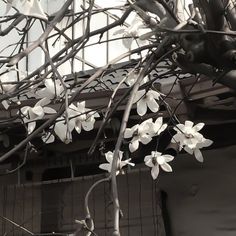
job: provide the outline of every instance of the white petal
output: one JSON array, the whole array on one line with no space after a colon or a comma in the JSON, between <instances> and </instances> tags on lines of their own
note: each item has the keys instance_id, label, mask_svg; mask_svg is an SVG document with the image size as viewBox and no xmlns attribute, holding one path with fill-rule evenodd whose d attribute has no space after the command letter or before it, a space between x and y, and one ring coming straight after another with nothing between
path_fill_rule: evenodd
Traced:
<instances>
[{"instance_id":1,"label":"white petal","mask_svg":"<svg viewBox=\"0 0 236 236\"><path fill-rule=\"evenodd\" d=\"M175 158L171 155L166 154L162 155L165 159L166 162L169 162L173 160Z\"/></svg>"},{"instance_id":2,"label":"white petal","mask_svg":"<svg viewBox=\"0 0 236 236\"><path fill-rule=\"evenodd\" d=\"M150 96L151 95L154 99L159 100L160 96L160 93L154 90L149 90L147 94L147 96Z\"/></svg>"},{"instance_id":3,"label":"white petal","mask_svg":"<svg viewBox=\"0 0 236 236\"><path fill-rule=\"evenodd\" d=\"M145 115L147 111L147 107L146 100L144 99L142 99L138 101L137 104L137 112L139 116L141 116Z\"/></svg>"},{"instance_id":4,"label":"white petal","mask_svg":"<svg viewBox=\"0 0 236 236\"><path fill-rule=\"evenodd\" d=\"M206 124L202 123L200 123L196 124L193 128L196 132L197 131L201 130L204 126Z\"/></svg>"},{"instance_id":5,"label":"white petal","mask_svg":"<svg viewBox=\"0 0 236 236\"><path fill-rule=\"evenodd\" d=\"M101 169L105 170L109 172L111 172L111 164L105 163L104 164L100 164L99 167Z\"/></svg>"},{"instance_id":6,"label":"white petal","mask_svg":"<svg viewBox=\"0 0 236 236\"><path fill-rule=\"evenodd\" d=\"M148 144L152 139L150 135L143 135L141 136L140 137L140 142L144 144Z\"/></svg>"},{"instance_id":7,"label":"white petal","mask_svg":"<svg viewBox=\"0 0 236 236\"><path fill-rule=\"evenodd\" d=\"M193 149L192 149L187 146L186 147L185 145L184 150L191 155L193 154Z\"/></svg>"},{"instance_id":8,"label":"white petal","mask_svg":"<svg viewBox=\"0 0 236 236\"><path fill-rule=\"evenodd\" d=\"M153 167L154 165L152 161L152 157L153 159L152 155L147 155L147 157L146 155L144 159L145 165L147 165L149 167Z\"/></svg>"},{"instance_id":9,"label":"white petal","mask_svg":"<svg viewBox=\"0 0 236 236\"><path fill-rule=\"evenodd\" d=\"M108 162L111 163L112 163L113 159L113 152L109 151L106 153L105 152L105 157Z\"/></svg>"},{"instance_id":10,"label":"white petal","mask_svg":"<svg viewBox=\"0 0 236 236\"><path fill-rule=\"evenodd\" d=\"M131 138L133 134L133 130L130 128L126 128L124 134L124 138Z\"/></svg>"},{"instance_id":11,"label":"white petal","mask_svg":"<svg viewBox=\"0 0 236 236\"><path fill-rule=\"evenodd\" d=\"M163 124L159 130L158 131L158 135L164 131L167 127L167 124Z\"/></svg>"},{"instance_id":12,"label":"white petal","mask_svg":"<svg viewBox=\"0 0 236 236\"><path fill-rule=\"evenodd\" d=\"M56 134L60 139L62 142L67 143L69 141L70 137L68 137L68 132L71 132L67 129L70 128L63 122L65 121L58 121L60 122L56 122L54 128L54 130Z\"/></svg>"},{"instance_id":13,"label":"white petal","mask_svg":"<svg viewBox=\"0 0 236 236\"><path fill-rule=\"evenodd\" d=\"M150 110L155 113L159 111L159 104L153 99L149 100L147 100L147 104Z\"/></svg>"},{"instance_id":14,"label":"white petal","mask_svg":"<svg viewBox=\"0 0 236 236\"><path fill-rule=\"evenodd\" d=\"M156 165L152 167L151 172L152 177L154 180L158 177L159 173L159 165Z\"/></svg>"},{"instance_id":15,"label":"white petal","mask_svg":"<svg viewBox=\"0 0 236 236\"><path fill-rule=\"evenodd\" d=\"M55 109L48 107L44 107L43 109L46 114L53 114L57 113Z\"/></svg>"},{"instance_id":16,"label":"white petal","mask_svg":"<svg viewBox=\"0 0 236 236\"><path fill-rule=\"evenodd\" d=\"M41 106L42 107L47 105L51 102L50 101L47 97L45 97L43 98L36 103L34 107Z\"/></svg>"},{"instance_id":17,"label":"white petal","mask_svg":"<svg viewBox=\"0 0 236 236\"><path fill-rule=\"evenodd\" d=\"M172 172L172 167L167 163L163 163L161 166L162 169L167 172Z\"/></svg>"},{"instance_id":18,"label":"white petal","mask_svg":"<svg viewBox=\"0 0 236 236\"><path fill-rule=\"evenodd\" d=\"M44 114L43 108L40 106L35 106L37 107L33 107L33 108L29 110L30 115L30 119L32 115L33 116L32 112L38 116L40 118L42 118Z\"/></svg>"},{"instance_id":19,"label":"white petal","mask_svg":"<svg viewBox=\"0 0 236 236\"><path fill-rule=\"evenodd\" d=\"M75 124L75 129L79 135L81 133L82 127L81 122L76 121Z\"/></svg>"},{"instance_id":20,"label":"white petal","mask_svg":"<svg viewBox=\"0 0 236 236\"><path fill-rule=\"evenodd\" d=\"M192 128L193 126L193 122L191 121L186 120L185 123L185 128Z\"/></svg>"},{"instance_id":21,"label":"white petal","mask_svg":"<svg viewBox=\"0 0 236 236\"><path fill-rule=\"evenodd\" d=\"M200 162L201 162L205 161L203 160L203 156L200 150L199 149L195 149L194 151L194 155L196 159Z\"/></svg>"},{"instance_id":22,"label":"white petal","mask_svg":"<svg viewBox=\"0 0 236 236\"><path fill-rule=\"evenodd\" d=\"M133 152L137 150L139 146L139 140L138 139L134 139L134 141L133 139L129 145L130 152Z\"/></svg>"},{"instance_id":23,"label":"white petal","mask_svg":"<svg viewBox=\"0 0 236 236\"><path fill-rule=\"evenodd\" d=\"M36 122L31 122L29 123L28 124L28 129L27 127L28 131L28 134L32 133L36 126Z\"/></svg>"}]
</instances>

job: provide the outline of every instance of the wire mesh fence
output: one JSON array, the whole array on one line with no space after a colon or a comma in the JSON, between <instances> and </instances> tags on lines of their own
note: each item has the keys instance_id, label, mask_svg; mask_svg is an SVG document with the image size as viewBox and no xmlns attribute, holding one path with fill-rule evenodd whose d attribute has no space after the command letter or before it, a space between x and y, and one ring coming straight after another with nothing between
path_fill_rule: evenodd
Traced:
<instances>
[{"instance_id":1,"label":"wire mesh fence","mask_svg":"<svg viewBox=\"0 0 236 236\"><path fill-rule=\"evenodd\" d=\"M5 236L28 235L56 235L60 233L64 235L70 235L77 227L75 219L81 220L84 219L84 198L87 191L92 184L97 180L102 178L102 175L83 177L72 179L66 179L56 180L39 183L16 185L9 185L1 186L0 203L0 214L1 218L0 225L0 234ZM161 209L160 192L155 181L153 182L147 169L137 169L133 171L118 177L119 197L122 210L121 227L121 236L142 236L146 235L155 236L164 236L165 233ZM90 209L95 223L95 232L101 236L111 235L112 229L112 215L113 211L109 183L103 183L97 186L90 197L89 202Z\"/></svg>"}]
</instances>

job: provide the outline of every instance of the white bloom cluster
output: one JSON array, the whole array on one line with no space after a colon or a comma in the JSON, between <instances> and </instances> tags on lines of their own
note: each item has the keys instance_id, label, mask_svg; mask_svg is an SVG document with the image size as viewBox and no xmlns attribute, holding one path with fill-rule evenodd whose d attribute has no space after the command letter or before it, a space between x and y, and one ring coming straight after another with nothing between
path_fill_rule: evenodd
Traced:
<instances>
[{"instance_id":1,"label":"white bloom cluster","mask_svg":"<svg viewBox=\"0 0 236 236\"><path fill-rule=\"evenodd\" d=\"M125 139L129 139L132 138L129 145L129 150L132 152L136 151L139 147L139 142L143 143L141 144L146 144L150 142L151 141L153 137L158 135L166 129L167 125L168 124L163 124L163 119L164 118L160 117L159 118L158 117L154 123L152 118L151 118L141 123L136 125L131 128L127 128L124 133L124 137Z\"/></svg>"},{"instance_id":2,"label":"white bloom cluster","mask_svg":"<svg viewBox=\"0 0 236 236\"><path fill-rule=\"evenodd\" d=\"M96 111L92 111L92 110L85 107L85 101L81 101L83 102L77 102L77 104L76 105L72 104L71 103L63 117L59 117L56 121L54 127L51 127L60 140L65 143L68 143L72 141L72 131L75 129L79 135L82 131L82 127L85 131L90 131L94 128L94 124L96 120L95 118L96 118L100 117L98 113ZM46 133L43 137L44 142L48 143L53 142L55 138L54 137L52 133ZM68 122L66 122L66 112L67 114Z\"/></svg>"},{"instance_id":3,"label":"white bloom cluster","mask_svg":"<svg viewBox=\"0 0 236 236\"><path fill-rule=\"evenodd\" d=\"M175 128L173 129L177 132L172 138L171 142L176 143L178 143L179 147L179 151L183 149L190 154L194 154L196 159L200 162L203 162L203 158L202 154L200 150L201 148L210 146L213 142L212 140L204 138L203 135L198 132L199 131L203 128L205 124L203 123L199 123L195 125L192 121L185 121L185 124L177 124Z\"/></svg>"}]
</instances>

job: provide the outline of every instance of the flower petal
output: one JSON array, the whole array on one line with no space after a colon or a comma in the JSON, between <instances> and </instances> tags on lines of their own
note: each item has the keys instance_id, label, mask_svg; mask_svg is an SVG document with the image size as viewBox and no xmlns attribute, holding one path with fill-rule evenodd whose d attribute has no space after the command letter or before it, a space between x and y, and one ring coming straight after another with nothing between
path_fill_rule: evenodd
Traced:
<instances>
[{"instance_id":1,"label":"flower petal","mask_svg":"<svg viewBox=\"0 0 236 236\"><path fill-rule=\"evenodd\" d=\"M204 126L206 124L202 123L200 123L196 124L193 128L196 132L197 131L201 130Z\"/></svg>"},{"instance_id":2,"label":"flower petal","mask_svg":"<svg viewBox=\"0 0 236 236\"><path fill-rule=\"evenodd\" d=\"M174 156L166 154L165 154L163 155L162 155L165 159L166 162L169 162L173 160L174 158Z\"/></svg>"},{"instance_id":3,"label":"flower petal","mask_svg":"<svg viewBox=\"0 0 236 236\"><path fill-rule=\"evenodd\" d=\"M138 101L137 104L137 112L139 116L141 116L145 115L147 111L147 107L146 100L144 99L142 99Z\"/></svg>"},{"instance_id":4,"label":"flower petal","mask_svg":"<svg viewBox=\"0 0 236 236\"><path fill-rule=\"evenodd\" d=\"M153 99L149 100L147 100L147 105L151 111L155 113L159 111L159 104Z\"/></svg>"},{"instance_id":5,"label":"flower petal","mask_svg":"<svg viewBox=\"0 0 236 236\"><path fill-rule=\"evenodd\" d=\"M152 167L151 172L152 177L154 180L158 177L159 173L159 165L156 165Z\"/></svg>"},{"instance_id":6,"label":"flower petal","mask_svg":"<svg viewBox=\"0 0 236 236\"><path fill-rule=\"evenodd\" d=\"M44 107L43 109L46 114L53 114L57 113L56 110L55 110L52 108L48 107Z\"/></svg>"},{"instance_id":7,"label":"flower petal","mask_svg":"<svg viewBox=\"0 0 236 236\"><path fill-rule=\"evenodd\" d=\"M140 138L140 142L144 144L148 144L152 139L153 138L149 135L148 135L144 134L146 135L141 135Z\"/></svg>"},{"instance_id":8,"label":"flower petal","mask_svg":"<svg viewBox=\"0 0 236 236\"><path fill-rule=\"evenodd\" d=\"M137 150L139 146L139 140L137 139L133 139L129 145L130 152L133 152Z\"/></svg>"},{"instance_id":9,"label":"flower petal","mask_svg":"<svg viewBox=\"0 0 236 236\"><path fill-rule=\"evenodd\" d=\"M191 121L186 120L185 123L185 128L192 128L193 126L193 122Z\"/></svg>"},{"instance_id":10,"label":"flower petal","mask_svg":"<svg viewBox=\"0 0 236 236\"><path fill-rule=\"evenodd\" d=\"M36 126L36 122L35 121L33 122L28 123L28 129L27 127L28 131L28 134L31 134L32 133Z\"/></svg>"},{"instance_id":11,"label":"flower petal","mask_svg":"<svg viewBox=\"0 0 236 236\"><path fill-rule=\"evenodd\" d=\"M161 167L164 171L168 172L172 172L172 168L169 164L165 162L165 163L162 164Z\"/></svg>"},{"instance_id":12,"label":"flower petal","mask_svg":"<svg viewBox=\"0 0 236 236\"><path fill-rule=\"evenodd\" d=\"M194 155L196 159L200 162L203 162L204 161L203 156L200 150L199 149L195 149L194 151Z\"/></svg>"},{"instance_id":13,"label":"flower petal","mask_svg":"<svg viewBox=\"0 0 236 236\"><path fill-rule=\"evenodd\" d=\"M113 152L109 151L106 153L105 152L105 157L107 161L107 162L112 163L113 159Z\"/></svg>"},{"instance_id":14,"label":"flower petal","mask_svg":"<svg viewBox=\"0 0 236 236\"><path fill-rule=\"evenodd\" d=\"M111 164L105 163L104 164L100 164L99 167L99 168L109 172L111 172Z\"/></svg>"}]
</instances>

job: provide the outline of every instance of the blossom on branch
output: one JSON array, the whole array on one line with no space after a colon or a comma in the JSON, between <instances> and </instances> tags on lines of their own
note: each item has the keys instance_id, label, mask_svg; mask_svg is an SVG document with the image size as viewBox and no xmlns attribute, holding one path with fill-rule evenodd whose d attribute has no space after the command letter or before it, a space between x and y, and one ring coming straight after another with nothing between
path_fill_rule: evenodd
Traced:
<instances>
[{"instance_id":1,"label":"blossom on branch","mask_svg":"<svg viewBox=\"0 0 236 236\"><path fill-rule=\"evenodd\" d=\"M173 129L177 132L172 138L171 142L176 143L178 143L179 147L179 151L183 149L190 154L194 154L196 159L201 162L203 162L203 158L202 154L200 150L201 148L210 146L213 142L212 140L206 139L204 138L202 134L197 131L199 131L203 128L205 124L203 123L199 123L195 125L192 121L185 121L185 124L177 124L175 128Z\"/></svg>"},{"instance_id":2,"label":"blossom on branch","mask_svg":"<svg viewBox=\"0 0 236 236\"><path fill-rule=\"evenodd\" d=\"M145 156L144 160L145 164L146 165L151 168L151 173L152 177L154 180L158 177L159 173L159 167L161 167L164 171L168 172L172 172L172 170L171 166L167 163L173 160L175 158L172 156L167 154L163 155L159 152L155 151L152 151L150 155Z\"/></svg>"},{"instance_id":3,"label":"blossom on branch","mask_svg":"<svg viewBox=\"0 0 236 236\"><path fill-rule=\"evenodd\" d=\"M133 42L136 38L136 43L140 46L146 45L149 43L148 40L139 39L139 35L140 37L143 33L144 28L146 31L147 27L137 13L135 17L129 27L124 27L116 31L113 35L122 34L123 36L122 42L124 46L128 49L130 49Z\"/></svg>"},{"instance_id":4,"label":"blossom on branch","mask_svg":"<svg viewBox=\"0 0 236 236\"><path fill-rule=\"evenodd\" d=\"M114 157L114 152L108 151L109 152L105 153L105 157L108 163L104 163L99 165L99 168L107 171L110 173L111 173L113 159ZM117 169L116 174L118 175L121 171L123 167L127 165L134 166L135 164L131 162L130 163L131 159L132 158L130 158L126 160L122 161L123 156L123 152L121 151L119 151L118 156L117 165Z\"/></svg>"},{"instance_id":5,"label":"blossom on branch","mask_svg":"<svg viewBox=\"0 0 236 236\"><path fill-rule=\"evenodd\" d=\"M130 152L132 152L136 151L139 147L139 142L143 143L141 144L146 144L150 142L152 140L152 136L150 131L151 123L152 125L152 120L151 118L147 120L146 120L140 124L138 124L134 126L131 128L126 128L125 132L124 133L124 138L127 139L132 138L131 142L130 140L129 148Z\"/></svg>"},{"instance_id":6,"label":"blossom on branch","mask_svg":"<svg viewBox=\"0 0 236 236\"><path fill-rule=\"evenodd\" d=\"M161 117L157 118L155 122L154 123L152 118L151 118L141 123L136 125L131 128L126 128L125 132L124 133L124 137L125 139L129 139L132 138L130 142L129 147L130 152L132 152L136 151L139 147L139 142L141 142L143 144L147 144L151 141L153 137L159 135L166 129L167 125L168 124L163 124L163 119L164 118Z\"/></svg>"},{"instance_id":7,"label":"blossom on branch","mask_svg":"<svg viewBox=\"0 0 236 236\"><path fill-rule=\"evenodd\" d=\"M153 112L155 113L159 111L159 105L156 100L159 100L160 96L160 93L151 89L146 92L146 90L141 90L137 91L137 92L134 99L134 103L138 102L137 103L137 112L140 116L144 116L147 112L147 108L148 108Z\"/></svg>"},{"instance_id":8,"label":"blossom on branch","mask_svg":"<svg viewBox=\"0 0 236 236\"><path fill-rule=\"evenodd\" d=\"M40 100L33 106L35 107L25 106L20 109L23 120L24 123L27 124L28 128L28 134L32 133L36 126L36 120L38 120L43 118L45 114L53 114L57 112L52 108L48 107L46 107L50 102L51 101L46 98L44 98Z\"/></svg>"}]
</instances>

